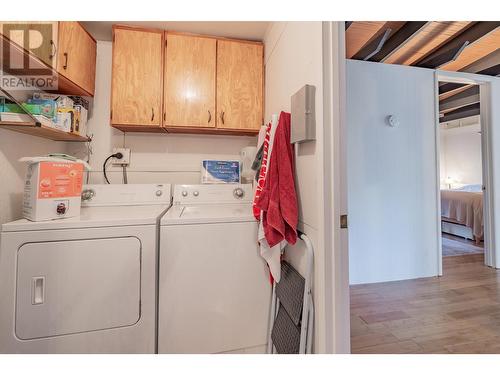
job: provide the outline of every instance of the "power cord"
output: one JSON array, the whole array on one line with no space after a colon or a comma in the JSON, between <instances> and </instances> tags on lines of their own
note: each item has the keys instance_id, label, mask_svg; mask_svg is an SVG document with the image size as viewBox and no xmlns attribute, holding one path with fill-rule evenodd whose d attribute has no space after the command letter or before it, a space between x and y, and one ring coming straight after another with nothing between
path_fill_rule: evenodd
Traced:
<instances>
[{"instance_id":1,"label":"power cord","mask_svg":"<svg viewBox=\"0 0 500 375\"><path fill-rule=\"evenodd\" d=\"M123 184L128 184L128 179L126 165L122 165L123 179Z\"/></svg>"},{"instance_id":2,"label":"power cord","mask_svg":"<svg viewBox=\"0 0 500 375\"><path fill-rule=\"evenodd\" d=\"M107 184L110 184L106 172L106 166L108 161L112 158L121 159L123 158L123 154L119 152L118 152L107 157L104 162L103 165L103 172L105 180Z\"/></svg>"}]
</instances>

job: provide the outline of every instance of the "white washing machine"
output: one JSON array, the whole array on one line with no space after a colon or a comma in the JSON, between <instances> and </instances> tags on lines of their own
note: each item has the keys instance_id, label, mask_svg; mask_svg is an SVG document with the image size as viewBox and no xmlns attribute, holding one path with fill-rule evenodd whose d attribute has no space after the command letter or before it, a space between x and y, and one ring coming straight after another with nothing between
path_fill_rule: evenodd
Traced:
<instances>
[{"instance_id":1,"label":"white washing machine","mask_svg":"<svg viewBox=\"0 0 500 375\"><path fill-rule=\"evenodd\" d=\"M157 255L159 219L171 203L170 185L149 185L89 185L84 187L81 217L41 222L32 222L24 219L2 225L0 256L0 353L154 353L156 337L156 259Z\"/></svg>"},{"instance_id":2,"label":"white washing machine","mask_svg":"<svg viewBox=\"0 0 500 375\"><path fill-rule=\"evenodd\" d=\"M260 257L257 242L258 225L252 214L252 185L176 185L173 190L173 206L161 219L160 240L159 314L158 347L159 353L221 353L225 352L248 353L264 353L267 339L271 286L266 262Z\"/></svg>"}]
</instances>

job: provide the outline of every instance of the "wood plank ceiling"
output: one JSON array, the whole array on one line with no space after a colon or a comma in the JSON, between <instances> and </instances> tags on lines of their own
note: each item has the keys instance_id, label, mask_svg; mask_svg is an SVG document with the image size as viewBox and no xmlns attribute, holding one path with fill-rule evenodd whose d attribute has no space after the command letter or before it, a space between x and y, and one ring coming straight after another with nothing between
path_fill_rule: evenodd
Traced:
<instances>
[{"instance_id":1,"label":"wood plank ceiling","mask_svg":"<svg viewBox=\"0 0 500 375\"><path fill-rule=\"evenodd\" d=\"M496 76L500 76L500 22L478 21L407 21L372 21L368 22L358 21L346 22L346 57L352 59L429 68L451 71L459 71ZM479 92L478 87L452 83L441 83L439 87L440 111L440 122L445 122L479 114Z\"/></svg>"}]
</instances>

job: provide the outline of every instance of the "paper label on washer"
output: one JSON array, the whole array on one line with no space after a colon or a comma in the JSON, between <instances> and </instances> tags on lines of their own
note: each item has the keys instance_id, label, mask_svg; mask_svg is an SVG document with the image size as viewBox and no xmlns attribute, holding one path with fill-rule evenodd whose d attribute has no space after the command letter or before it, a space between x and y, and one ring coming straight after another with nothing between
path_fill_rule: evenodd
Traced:
<instances>
[{"instance_id":1,"label":"paper label on washer","mask_svg":"<svg viewBox=\"0 0 500 375\"><path fill-rule=\"evenodd\" d=\"M232 160L202 160L202 183L207 184L240 183L240 162Z\"/></svg>"}]
</instances>

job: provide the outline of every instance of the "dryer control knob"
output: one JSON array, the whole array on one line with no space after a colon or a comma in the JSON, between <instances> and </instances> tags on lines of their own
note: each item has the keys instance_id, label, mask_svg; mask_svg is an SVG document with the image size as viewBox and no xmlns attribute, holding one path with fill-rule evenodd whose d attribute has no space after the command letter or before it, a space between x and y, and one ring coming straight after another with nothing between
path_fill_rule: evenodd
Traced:
<instances>
[{"instance_id":1,"label":"dryer control knob","mask_svg":"<svg viewBox=\"0 0 500 375\"><path fill-rule=\"evenodd\" d=\"M237 189L234 189L233 193L234 197L238 199L242 199L244 196L244 190L240 188L235 188Z\"/></svg>"},{"instance_id":2,"label":"dryer control knob","mask_svg":"<svg viewBox=\"0 0 500 375\"><path fill-rule=\"evenodd\" d=\"M188 193L187 191L182 191L182 196L185 197L189 194Z\"/></svg>"},{"instance_id":3,"label":"dryer control knob","mask_svg":"<svg viewBox=\"0 0 500 375\"><path fill-rule=\"evenodd\" d=\"M82 191L81 195L81 199L84 201L88 201L92 199L95 195L95 191L92 189L86 189Z\"/></svg>"},{"instance_id":4,"label":"dryer control knob","mask_svg":"<svg viewBox=\"0 0 500 375\"><path fill-rule=\"evenodd\" d=\"M157 190L155 193L157 197L163 196L161 195L163 194L162 190Z\"/></svg>"},{"instance_id":5,"label":"dryer control knob","mask_svg":"<svg viewBox=\"0 0 500 375\"><path fill-rule=\"evenodd\" d=\"M193 194L195 197L199 196L199 192L198 191L194 191Z\"/></svg>"}]
</instances>

